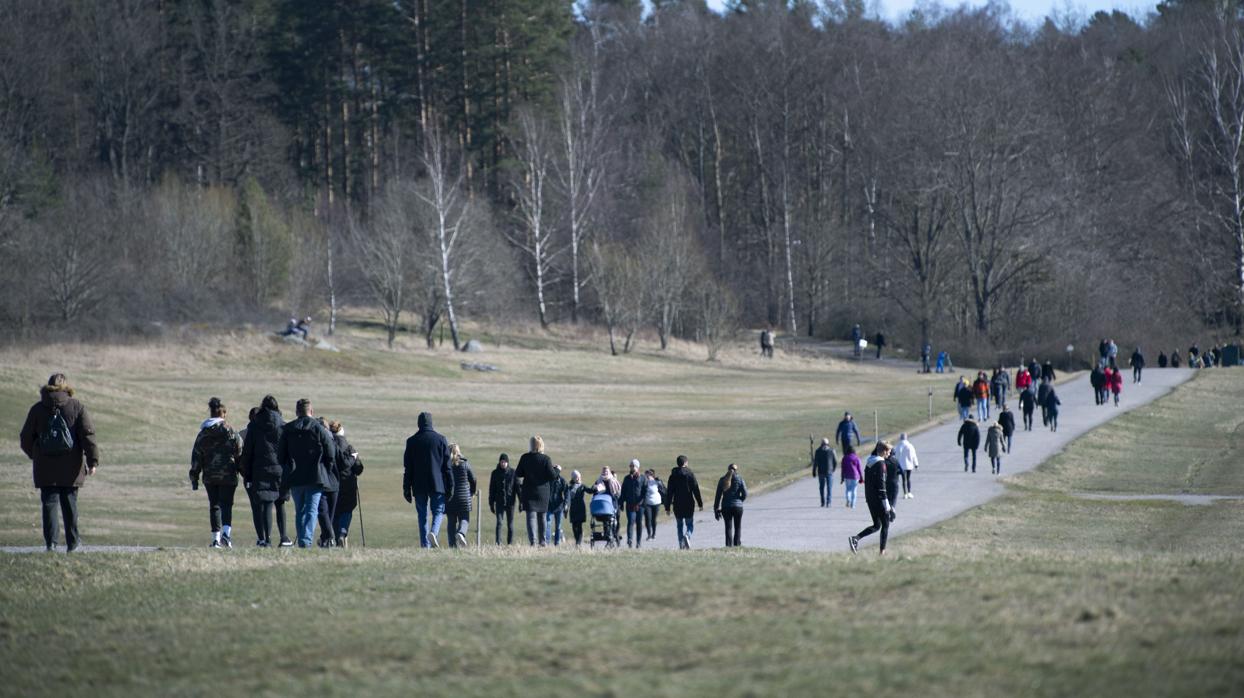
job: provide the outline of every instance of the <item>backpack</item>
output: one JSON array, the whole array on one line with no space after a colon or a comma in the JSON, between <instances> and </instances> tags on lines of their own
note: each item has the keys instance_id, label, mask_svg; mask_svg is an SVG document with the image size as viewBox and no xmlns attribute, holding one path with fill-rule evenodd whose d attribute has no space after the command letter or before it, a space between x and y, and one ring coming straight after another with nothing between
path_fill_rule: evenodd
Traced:
<instances>
[{"instance_id":1,"label":"backpack","mask_svg":"<svg viewBox=\"0 0 1244 698\"><path fill-rule=\"evenodd\" d=\"M53 407L51 416L48 421L45 430L39 434L37 445L40 454L47 456L58 456L68 453L74 449L75 443L72 433L59 407Z\"/></svg>"}]
</instances>

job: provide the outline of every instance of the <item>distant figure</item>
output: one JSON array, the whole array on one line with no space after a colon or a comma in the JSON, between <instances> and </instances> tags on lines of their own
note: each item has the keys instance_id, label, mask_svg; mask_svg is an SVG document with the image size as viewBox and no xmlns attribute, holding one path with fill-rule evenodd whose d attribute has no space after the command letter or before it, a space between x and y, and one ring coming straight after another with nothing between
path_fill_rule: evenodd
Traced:
<instances>
[{"instance_id":1,"label":"distant figure","mask_svg":"<svg viewBox=\"0 0 1244 698\"><path fill-rule=\"evenodd\" d=\"M1049 394L1053 391L1053 385L1048 379L1042 378L1041 382L1038 388L1037 395L1037 403L1042 411L1043 426L1049 426L1049 412L1047 403Z\"/></svg>"},{"instance_id":2,"label":"distant figure","mask_svg":"<svg viewBox=\"0 0 1244 698\"><path fill-rule=\"evenodd\" d=\"M958 433L957 444L963 447L964 472L968 472L969 466L969 453L971 457L971 472L975 474L976 468L977 454L980 444L981 434L976 422L970 418L963 422Z\"/></svg>"},{"instance_id":3,"label":"distant figure","mask_svg":"<svg viewBox=\"0 0 1244 698\"><path fill-rule=\"evenodd\" d=\"M583 535L583 525L587 519L587 506L584 500L585 494L589 494L590 490L584 486L580 472L573 469L567 491L568 516L577 547L581 546Z\"/></svg>"},{"instance_id":4,"label":"distant figure","mask_svg":"<svg viewBox=\"0 0 1244 698\"><path fill-rule=\"evenodd\" d=\"M1041 377L1045 380L1049 380L1052 384L1056 379L1056 374L1052 362L1048 360L1041 366Z\"/></svg>"},{"instance_id":5,"label":"distant figure","mask_svg":"<svg viewBox=\"0 0 1244 698\"><path fill-rule=\"evenodd\" d=\"M550 492L548 508L545 514L545 532L544 541L546 545L550 543L558 547L563 539L563 514L565 509L567 489L566 481L560 475L562 468L557 464L552 464L556 475L550 482Z\"/></svg>"},{"instance_id":6,"label":"distant figure","mask_svg":"<svg viewBox=\"0 0 1244 698\"><path fill-rule=\"evenodd\" d=\"M520 508L525 512L528 536L530 546L545 547L546 527L546 516L551 492L552 480L558 476L549 457L545 453L545 442L538 434L529 439L529 451L521 457L515 472L516 479L520 486Z\"/></svg>"},{"instance_id":7,"label":"distant figure","mask_svg":"<svg viewBox=\"0 0 1244 698\"><path fill-rule=\"evenodd\" d=\"M510 466L508 455L501 452L496 466L490 475L489 494L489 509L495 516L495 543L501 546L503 522L506 528L506 545L512 545L514 536L514 508L517 497L514 470Z\"/></svg>"},{"instance_id":8,"label":"distant figure","mask_svg":"<svg viewBox=\"0 0 1244 698\"><path fill-rule=\"evenodd\" d=\"M80 545L78 522L77 493L87 477L94 474L99 464L99 455L92 421L84 406L74 396L74 391L64 374L55 373L40 390L40 400L30 408L20 433L20 448L32 462L34 486L40 490L42 527L46 550L54 551L58 537L58 513L64 522L66 551L75 552Z\"/></svg>"},{"instance_id":9,"label":"distant figure","mask_svg":"<svg viewBox=\"0 0 1244 698\"><path fill-rule=\"evenodd\" d=\"M1004 367L997 367L992 375L990 385L996 406L1000 408L1005 404L1008 391L1011 383L1009 374Z\"/></svg>"},{"instance_id":10,"label":"distant figure","mask_svg":"<svg viewBox=\"0 0 1244 698\"><path fill-rule=\"evenodd\" d=\"M1033 377L1027 367L1021 363L1017 372L1015 380L1015 386L1016 390L1021 392L1031 387L1033 383Z\"/></svg>"},{"instance_id":11,"label":"distant figure","mask_svg":"<svg viewBox=\"0 0 1244 698\"><path fill-rule=\"evenodd\" d=\"M886 344L886 339L884 334L880 331L875 334L876 356L877 359L881 359L882 355L882 351Z\"/></svg>"},{"instance_id":12,"label":"distant figure","mask_svg":"<svg viewBox=\"0 0 1244 698\"><path fill-rule=\"evenodd\" d=\"M1200 368L1200 351L1198 343L1193 343L1188 351L1188 368Z\"/></svg>"},{"instance_id":13,"label":"distant figure","mask_svg":"<svg viewBox=\"0 0 1244 698\"><path fill-rule=\"evenodd\" d=\"M835 443L840 443L844 446L849 445L853 436L855 445L862 443L859 431L850 412L845 412L844 417L836 428Z\"/></svg>"},{"instance_id":14,"label":"distant figure","mask_svg":"<svg viewBox=\"0 0 1244 698\"><path fill-rule=\"evenodd\" d=\"M1105 370L1099 365L1094 365L1090 373L1090 384L1093 391L1096 405L1102 405L1105 401L1105 395L1107 388L1107 380Z\"/></svg>"},{"instance_id":15,"label":"distant figure","mask_svg":"<svg viewBox=\"0 0 1244 698\"><path fill-rule=\"evenodd\" d=\"M627 540L628 548L641 546L643 539L643 514L642 510L645 494L645 483L640 471L642 465L638 459L632 459L629 464L628 474L621 483L621 489L620 502L626 512L627 526Z\"/></svg>"},{"instance_id":16,"label":"distant figure","mask_svg":"<svg viewBox=\"0 0 1244 698\"><path fill-rule=\"evenodd\" d=\"M296 327L296 330L301 336L305 340L309 338L309 331L312 320L310 316L306 316L300 321Z\"/></svg>"},{"instance_id":17,"label":"distant figure","mask_svg":"<svg viewBox=\"0 0 1244 698\"><path fill-rule=\"evenodd\" d=\"M996 422L988 428L985 441L985 448L991 463L991 473L996 475L1000 474L1001 466L1001 454L1008 452L1004 431L1000 424Z\"/></svg>"},{"instance_id":18,"label":"distant figure","mask_svg":"<svg viewBox=\"0 0 1244 698\"><path fill-rule=\"evenodd\" d=\"M724 519L726 547L736 547L741 546L741 523L744 507L744 503L748 494L746 486L742 477L738 475L736 464L732 463L728 466L726 474L718 481L714 502L714 513L717 520Z\"/></svg>"},{"instance_id":19,"label":"distant figure","mask_svg":"<svg viewBox=\"0 0 1244 698\"><path fill-rule=\"evenodd\" d=\"M296 403L297 418L282 427L277 449L278 460L286 467L285 480L294 499L297 542L300 548L310 548L318 516L323 483L327 481L329 469L335 468L335 444L327 429L316 420L310 400L303 398Z\"/></svg>"},{"instance_id":20,"label":"distant figure","mask_svg":"<svg viewBox=\"0 0 1244 698\"><path fill-rule=\"evenodd\" d=\"M1013 438L1015 427L1014 413L1004 404L998 419L998 423L1001 427L1006 440L1006 451L1010 452L1012 448Z\"/></svg>"},{"instance_id":21,"label":"distant figure","mask_svg":"<svg viewBox=\"0 0 1244 698\"><path fill-rule=\"evenodd\" d=\"M1171 367L1176 369L1180 368L1181 363L1180 354L1178 350L1172 351L1170 362Z\"/></svg>"},{"instance_id":22,"label":"distant figure","mask_svg":"<svg viewBox=\"0 0 1244 698\"><path fill-rule=\"evenodd\" d=\"M936 364L936 373L943 373L948 369L953 370L953 364L951 363L950 356L945 350L938 352Z\"/></svg>"},{"instance_id":23,"label":"distant figure","mask_svg":"<svg viewBox=\"0 0 1244 698\"><path fill-rule=\"evenodd\" d=\"M1034 386L1034 391L1036 390L1039 383L1043 376L1042 366L1035 357L1028 365L1029 372Z\"/></svg>"},{"instance_id":24,"label":"distant figure","mask_svg":"<svg viewBox=\"0 0 1244 698\"><path fill-rule=\"evenodd\" d=\"M1109 390L1113 397L1114 406L1119 407L1120 396L1124 382L1122 372L1116 368L1111 371L1109 375Z\"/></svg>"},{"instance_id":25,"label":"distant figure","mask_svg":"<svg viewBox=\"0 0 1244 698\"><path fill-rule=\"evenodd\" d=\"M1045 401L1044 406L1048 416L1048 424L1052 432L1057 432L1058 418L1061 401L1057 395L1056 391L1051 387Z\"/></svg>"},{"instance_id":26,"label":"distant figure","mask_svg":"<svg viewBox=\"0 0 1244 698\"><path fill-rule=\"evenodd\" d=\"M694 529L694 514L697 507L702 511L703 503L698 483L694 474L688 466L688 458L684 455L679 455L676 460L676 465L667 479L668 500L665 505L667 515L672 511L675 518L680 549L689 549Z\"/></svg>"},{"instance_id":27,"label":"distant figure","mask_svg":"<svg viewBox=\"0 0 1244 698\"><path fill-rule=\"evenodd\" d=\"M774 345L775 337L772 329L765 329L760 334L761 352L763 357L772 359L774 354Z\"/></svg>"},{"instance_id":28,"label":"distant figure","mask_svg":"<svg viewBox=\"0 0 1244 698\"><path fill-rule=\"evenodd\" d=\"M877 445L873 455L869 456L864 473L866 502L873 523L848 540L852 552L857 552L860 539L880 530L880 554L884 556L893 510L886 493L886 459L890 454L889 445L882 442Z\"/></svg>"},{"instance_id":29,"label":"distant figure","mask_svg":"<svg viewBox=\"0 0 1244 698\"><path fill-rule=\"evenodd\" d=\"M209 515L212 537L211 548L232 548L231 535L232 511L234 497L238 483L238 464L242 450L242 440L226 420L227 409L219 398L213 396L208 402L209 418L203 422L192 449L189 477L193 489L197 491L201 478L207 492L209 503Z\"/></svg>"},{"instance_id":30,"label":"distant figure","mask_svg":"<svg viewBox=\"0 0 1244 698\"><path fill-rule=\"evenodd\" d=\"M1145 365L1145 357L1138 346L1131 356L1129 362L1133 372L1133 383L1141 383L1143 369Z\"/></svg>"},{"instance_id":31,"label":"distant figure","mask_svg":"<svg viewBox=\"0 0 1244 698\"><path fill-rule=\"evenodd\" d=\"M1165 352L1160 352L1158 356L1158 366L1161 370L1167 368L1168 364L1168 358Z\"/></svg>"},{"instance_id":32,"label":"distant figure","mask_svg":"<svg viewBox=\"0 0 1244 698\"><path fill-rule=\"evenodd\" d=\"M932 347L927 342L922 345L921 352L922 373L926 374L930 373Z\"/></svg>"},{"instance_id":33,"label":"distant figure","mask_svg":"<svg viewBox=\"0 0 1244 698\"><path fill-rule=\"evenodd\" d=\"M908 438L907 433L902 433L895 449L895 456L902 470L902 474L905 500L914 498L911 480L913 470L919 468L919 463L916 449L914 445Z\"/></svg>"},{"instance_id":34,"label":"distant figure","mask_svg":"<svg viewBox=\"0 0 1244 698\"><path fill-rule=\"evenodd\" d=\"M954 398L958 411L960 420L968 419L971 415L972 406L975 400L972 389L965 376L960 376L959 380L956 384L954 391Z\"/></svg>"},{"instance_id":35,"label":"distant figure","mask_svg":"<svg viewBox=\"0 0 1244 698\"><path fill-rule=\"evenodd\" d=\"M477 486L476 478L468 460L462 453L458 444L454 443L449 445L453 488L447 499L446 506L449 529L448 541L451 548L466 547L470 521L470 515Z\"/></svg>"},{"instance_id":36,"label":"distant figure","mask_svg":"<svg viewBox=\"0 0 1244 698\"><path fill-rule=\"evenodd\" d=\"M434 427L431 413L421 412L417 419L418 431L407 439L404 455L403 494L406 501L415 504L419 524L420 546L424 548L439 548L438 537L446 506L446 498L455 490L450 463L450 451L448 442ZM429 511L432 516L429 527Z\"/></svg>"},{"instance_id":37,"label":"distant figure","mask_svg":"<svg viewBox=\"0 0 1244 698\"><path fill-rule=\"evenodd\" d=\"M978 373L977 379L973 384L972 389L976 404L977 420L984 421L990 418L990 383L984 371Z\"/></svg>"},{"instance_id":38,"label":"distant figure","mask_svg":"<svg viewBox=\"0 0 1244 698\"><path fill-rule=\"evenodd\" d=\"M343 548L348 547L348 535L354 512L359 503L358 477L363 472L364 466L356 449L347 440L342 422L334 420L329 423L329 429L335 442L338 464L340 487L332 524L336 533L335 544Z\"/></svg>"},{"instance_id":39,"label":"distant figure","mask_svg":"<svg viewBox=\"0 0 1244 698\"><path fill-rule=\"evenodd\" d=\"M279 334L282 336L294 336L296 335L301 336L301 332L299 328L299 322L296 318L292 317L288 319L286 328Z\"/></svg>"},{"instance_id":40,"label":"distant figure","mask_svg":"<svg viewBox=\"0 0 1244 698\"><path fill-rule=\"evenodd\" d=\"M844 454L842 459L841 482L844 486L845 496L844 503L849 508L855 508L857 496L857 486L863 475L861 464L853 446L846 444L843 448Z\"/></svg>"},{"instance_id":41,"label":"distant figure","mask_svg":"<svg viewBox=\"0 0 1244 698\"><path fill-rule=\"evenodd\" d=\"M863 337L861 328L859 324L853 326L851 333L851 337L854 357L859 358L861 355L861 345L860 343Z\"/></svg>"},{"instance_id":42,"label":"distant figure","mask_svg":"<svg viewBox=\"0 0 1244 698\"><path fill-rule=\"evenodd\" d=\"M657 529L657 523L659 511L668 495L666 487L653 469L648 469L645 474L645 495L643 508L644 514L644 523L648 541L654 540Z\"/></svg>"},{"instance_id":43,"label":"distant figure","mask_svg":"<svg viewBox=\"0 0 1244 698\"><path fill-rule=\"evenodd\" d=\"M828 438L823 438L820 447L815 451L813 459L812 476L818 480L821 507L830 507L832 500L832 477L837 468L837 458Z\"/></svg>"},{"instance_id":44,"label":"distant figure","mask_svg":"<svg viewBox=\"0 0 1244 698\"><path fill-rule=\"evenodd\" d=\"M1025 432L1026 431L1032 431L1033 415L1037 402L1037 397L1031 386L1020 392L1019 399Z\"/></svg>"}]
</instances>

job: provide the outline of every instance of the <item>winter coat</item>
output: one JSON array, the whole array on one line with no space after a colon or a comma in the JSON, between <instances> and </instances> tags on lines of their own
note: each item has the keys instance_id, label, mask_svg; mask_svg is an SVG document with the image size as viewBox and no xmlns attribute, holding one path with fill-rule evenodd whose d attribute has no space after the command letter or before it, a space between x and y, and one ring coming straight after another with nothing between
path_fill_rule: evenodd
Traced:
<instances>
[{"instance_id":1,"label":"winter coat","mask_svg":"<svg viewBox=\"0 0 1244 698\"><path fill-rule=\"evenodd\" d=\"M435 431L431 415L423 411L418 417L418 431L407 440L404 455L404 465L403 488L416 495L447 494L454 492L454 484L450 467L450 450L445 437Z\"/></svg>"},{"instance_id":2,"label":"winter coat","mask_svg":"<svg viewBox=\"0 0 1244 698\"><path fill-rule=\"evenodd\" d=\"M1019 400L1020 407L1025 414L1031 414L1034 410L1037 403L1037 397L1030 387L1029 388L1020 393Z\"/></svg>"},{"instance_id":3,"label":"winter coat","mask_svg":"<svg viewBox=\"0 0 1244 698\"><path fill-rule=\"evenodd\" d=\"M566 504L567 484L565 480L558 475L550 481L550 495L548 508L548 512L556 514L562 512Z\"/></svg>"},{"instance_id":4,"label":"winter coat","mask_svg":"<svg viewBox=\"0 0 1244 698\"><path fill-rule=\"evenodd\" d=\"M998 416L998 423L1001 427L1004 435L1009 437L1013 435L1015 430L1015 425L1014 414L1009 410L1005 410Z\"/></svg>"},{"instance_id":5,"label":"winter coat","mask_svg":"<svg viewBox=\"0 0 1244 698\"><path fill-rule=\"evenodd\" d=\"M568 506L568 515L571 523L584 523L587 519L587 506L584 500L584 496L590 492L581 482L569 484L566 496Z\"/></svg>"},{"instance_id":6,"label":"winter coat","mask_svg":"<svg viewBox=\"0 0 1244 698\"><path fill-rule=\"evenodd\" d=\"M1160 352L1158 356L1158 364L1159 368L1166 368L1168 365L1168 361L1167 357L1164 352Z\"/></svg>"},{"instance_id":7,"label":"winter coat","mask_svg":"<svg viewBox=\"0 0 1244 698\"><path fill-rule=\"evenodd\" d=\"M1000 371L991 378L991 388L996 395L1010 388L1010 374L1004 371Z\"/></svg>"},{"instance_id":8,"label":"winter coat","mask_svg":"<svg viewBox=\"0 0 1244 698\"><path fill-rule=\"evenodd\" d=\"M1042 407L1047 407L1048 396L1053 393L1053 387L1051 383L1046 382L1042 382L1037 391L1037 404Z\"/></svg>"},{"instance_id":9,"label":"winter coat","mask_svg":"<svg viewBox=\"0 0 1244 698\"><path fill-rule=\"evenodd\" d=\"M669 496L664 504L668 514L672 510L677 518L688 518L692 517L697 506L702 509L703 504L698 482L695 475L689 467L674 467L667 480L667 489Z\"/></svg>"},{"instance_id":10,"label":"winter coat","mask_svg":"<svg viewBox=\"0 0 1244 698\"><path fill-rule=\"evenodd\" d=\"M1061 405L1061 401L1054 390L1051 389L1045 401L1045 406L1050 416L1057 416L1059 413L1059 406Z\"/></svg>"},{"instance_id":11,"label":"winter coat","mask_svg":"<svg viewBox=\"0 0 1244 698\"><path fill-rule=\"evenodd\" d=\"M38 488L49 487L79 487L83 485L88 468L98 467L99 457L92 421L84 406L74 398L72 387L65 390L52 390L50 385L41 388L41 400L30 408L20 434L20 445L23 452L31 459L34 486ZM64 453L54 455L41 453L38 446L39 435L45 432L53 415L54 409L58 409L73 438L73 448Z\"/></svg>"},{"instance_id":12,"label":"winter coat","mask_svg":"<svg viewBox=\"0 0 1244 698\"><path fill-rule=\"evenodd\" d=\"M972 389L974 396L979 400L989 399L990 394L990 388L989 381L983 378L978 378L974 383Z\"/></svg>"},{"instance_id":13,"label":"winter coat","mask_svg":"<svg viewBox=\"0 0 1244 698\"><path fill-rule=\"evenodd\" d=\"M835 452L831 447L822 445L815 450L813 461L813 474L817 477L831 477L837 466L837 458Z\"/></svg>"},{"instance_id":14,"label":"winter coat","mask_svg":"<svg viewBox=\"0 0 1244 698\"><path fill-rule=\"evenodd\" d=\"M854 420L843 419L839 424L836 430L835 443L841 442L844 445L852 444L850 438L854 435L854 444L861 443L860 433Z\"/></svg>"},{"instance_id":15,"label":"winter coat","mask_svg":"<svg viewBox=\"0 0 1244 698\"><path fill-rule=\"evenodd\" d=\"M251 493L261 501L276 501L286 489L283 484L284 469L281 461L278 457L277 450L284 423L279 412L262 408L246 429L239 469L242 479L249 484Z\"/></svg>"},{"instance_id":16,"label":"winter coat","mask_svg":"<svg viewBox=\"0 0 1244 698\"><path fill-rule=\"evenodd\" d=\"M887 498L893 506L901 489L902 479L902 469L892 452L891 455L885 459L886 465L886 488Z\"/></svg>"},{"instance_id":17,"label":"winter coat","mask_svg":"<svg viewBox=\"0 0 1244 698\"><path fill-rule=\"evenodd\" d=\"M488 500L490 511L496 512L505 510L513 507L517 496L517 490L515 486L515 470L508 466L504 468L498 466L491 472Z\"/></svg>"},{"instance_id":18,"label":"winter coat","mask_svg":"<svg viewBox=\"0 0 1244 698\"><path fill-rule=\"evenodd\" d=\"M861 463L857 454L853 453L845 454L842 460L841 477L842 480L859 480L863 478Z\"/></svg>"},{"instance_id":19,"label":"winter coat","mask_svg":"<svg viewBox=\"0 0 1244 698\"><path fill-rule=\"evenodd\" d=\"M1052 363L1047 361L1041 368L1041 375L1042 379L1048 379L1052 384L1056 379L1056 374L1054 369Z\"/></svg>"},{"instance_id":20,"label":"winter coat","mask_svg":"<svg viewBox=\"0 0 1244 698\"><path fill-rule=\"evenodd\" d=\"M717 485L713 508L715 513L730 509L743 510L743 502L747 499L748 492L743 478L736 473L728 487L728 475L720 478Z\"/></svg>"},{"instance_id":21,"label":"winter coat","mask_svg":"<svg viewBox=\"0 0 1244 698\"><path fill-rule=\"evenodd\" d=\"M878 347L882 347L886 346L886 339L883 333L878 332L875 336L874 344Z\"/></svg>"},{"instance_id":22,"label":"winter coat","mask_svg":"<svg viewBox=\"0 0 1244 698\"><path fill-rule=\"evenodd\" d=\"M957 444L969 450L977 450L980 445L981 434L978 426L974 421L969 419L964 421L958 434Z\"/></svg>"},{"instance_id":23,"label":"winter coat","mask_svg":"<svg viewBox=\"0 0 1244 698\"><path fill-rule=\"evenodd\" d=\"M974 399L972 387L961 382L956 385L955 399L960 407L968 407L972 406Z\"/></svg>"},{"instance_id":24,"label":"winter coat","mask_svg":"<svg viewBox=\"0 0 1244 698\"><path fill-rule=\"evenodd\" d=\"M1143 368L1145 365L1145 358L1138 348L1131 356L1130 361L1130 365L1135 368Z\"/></svg>"},{"instance_id":25,"label":"winter coat","mask_svg":"<svg viewBox=\"0 0 1244 698\"><path fill-rule=\"evenodd\" d=\"M642 504L646 493L645 488L645 478L639 474L633 475L629 474L621 480L620 503L626 506L628 511L637 511Z\"/></svg>"},{"instance_id":26,"label":"winter coat","mask_svg":"<svg viewBox=\"0 0 1244 698\"><path fill-rule=\"evenodd\" d=\"M644 478L644 506L660 506L667 498L667 493L665 485L657 476Z\"/></svg>"},{"instance_id":27,"label":"winter coat","mask_svg":"<svg viewBox=\"0 0 1244 698\"><path fill-rule=\"evenodd\" d=\"M1124 382L1122 373L1117 370L1110 372L1108 379L1108 383L1111 393L1118 395L1122 391Z\"/></svg>"},{"instance_id":28,"label":"winter coat","mask_svg":"<svg viewBox=\"0 0 1244 698\"><path fill-rule=\"evenodd\" d=\"M284 467L284 483L286 487L313 486L321 487L332 478L329 472L335 472L336 462L336 451L335 444L327 429L312 417L302 416L284 425L278 442L277 457Z\"/></svg>"},{"instance_id":29,"label":"winter coat","mask_svg":"<svg viewBox=\"0 0 1244 698\"><path fill-rule=\"evenodd\" d=\"M337 450L337 443L331 432L325 426L325 430L329 435L330 440L333 445L333 454L331 465L325 468L324 479L320 484L321 492L335 493L339 491L340 487L340 468L341 460L340 455Z\"/></svg>"},{"instance_id":30,"label":"winter coat","mask_svg":"<svg viewBox=\"0 0 1244 698\"><path fill-rule=\"evenodd\" d=\"M1035 383L1039 382L1042 377L1042 366L1035 360L1028 365L1028 370L1033 382Z\"/></svg>"},{"instance_id":31,"label":"winter coat","mask_svg":"<svg viewBox=\"0 0 1244 698\"><path fill-rule=\"evenodd\" d=\"M464 458L457 464L451 465L454 487L453 491L447 496L446 513L458 516L469 516L472 510L472 499L477 490L477 482L473 471L468 460Z\"/></svg>"},{"instance_id":32,"label":"winter coat","mask_svg":"<svg viewBox=\"0 0 1244 698\"><path fill-rule=\"evenodd\" d=\"M1002 428L998 424L988 428L985 443L985 448L987 453L990 458L998 458L1005 450L1005 440Z\"/></svg>"},{"instance_id":33,"label":"winter coat","mask_svg":"<svg viewBox=\"0 0 1244 698\"><path fill-rule=\"evenodd\" d=\"M888 501L886 485L887 475L886 460L878 456L869 456L863 472L864 478L865 499L870 508L884 507L883 503Z\"/></svg>"},{"instance_id":34,"label":"winter coat","mask_svg":"<svg viewBox=\"0 0 1244 698\"><path fill-rule=\"evenodd\" d=\"M353 510L358 501L358 485L357 478L363 471L363 463L357 456L354 448L347 441L344 433L333 434L337 457L337 466L340 484L336 506L338 513Z\"/></svg>"},{"instance_id":35,"label":"winter coat","mask_svg":"<svg viewBox=\"0 0 1244 698\"><path fill-rule=\"evenodd\" d=\"M542 453L527 452L521 457L515 472L516 479L521 480L521 485L519 498L521 506L525 511L544 513L548 511L552 480L559 477L556 472L549 457Z\"/></svg>"},{"instance_id":36,"label":"winter coat","mask_svg":"<svg viewBox=\"0 0 1244 698\"><path fill-rule=\"evenodd\" d=\"M1021 391L1032 385L1032 376L1026 368L1022 368L1017 374L1015 381L1015 385L1016 389Z\"/></svg>"},{"instance_id":37,"label":"winter coat","mask_svg":"<svg viewBox=\"0 0 1244 698\"><path fill-rule=\"evenodd\" d=\"M1090 382L1091 386L1095 391L1099 391L1106 385L1107 381L1105 374L1100 367L1095 366L1090 373Z\"/></svg>"},{"instance_id":38,"label":"winter coat","mask_svg":"<svg viewBox=\"0 0 1244 698\"><path fill-rule=\"evenodd\" d=\"M193 446L191 457L190 479L197 484L201 478L205 485L235 487L238 483L238 462L241 454L242 444L240 437L222 418L210 418L202 424Z\"/></svg>"},{"instance_id":39,"label":"winter coat","mask_svg":"<svg viewBox=\"0 0 1244 698\"><path fill-rule=\"evenodd\" d=\"M897 461L903 469L909 471L919 466L917 451L910 440L900 440L895 448L894 454Z\"/></svg>"}]
</instances>

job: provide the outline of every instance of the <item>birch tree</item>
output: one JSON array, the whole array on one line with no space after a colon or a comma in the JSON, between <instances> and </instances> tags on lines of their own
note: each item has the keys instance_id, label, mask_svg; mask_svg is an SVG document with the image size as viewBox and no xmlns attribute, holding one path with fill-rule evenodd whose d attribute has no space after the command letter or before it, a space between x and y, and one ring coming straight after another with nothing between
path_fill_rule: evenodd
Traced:
<instances>
[{"instance_id":1,"label":"birch tree","mask_svg":"<svg viewBox=\"0 0 1244 698\"><path fill-rule=\"evenodd\" d=\"M515 156L518 166L511 183L516 213L514 226L505 228L505 236L523 255L527 272L534 288L538 318L542 328L549 328L548 298L547 293L554 276L554 262L565 251L556 243L555 228L551 223L550 196L553 154L547 127L533 111L525 110L518 115Z\"/></svg>"}]
</instances>

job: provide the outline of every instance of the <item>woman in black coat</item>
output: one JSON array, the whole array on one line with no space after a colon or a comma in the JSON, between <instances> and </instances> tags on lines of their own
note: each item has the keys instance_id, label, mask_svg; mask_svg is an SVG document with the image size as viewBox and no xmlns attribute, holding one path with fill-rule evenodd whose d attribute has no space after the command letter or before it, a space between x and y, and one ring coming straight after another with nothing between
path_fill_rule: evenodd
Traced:
<instances>
[{"instance_id":1,"label":"woman in black coat","mask_svg":"<svg viewBox=\"0 0 1244 698\"><path fill-rule=\"evenodd\" d=\"M545 547L546 523L545 515L548 510L552 481L557 475L550 458L544 452L543 438L537 435L530 438L530 451L522 456L515 471L515 478L520 484L520 505L526 515L529 545Z\"/></svg>"},{"instance_id":2,"label":"woman in black coat","mask_svg":"<svg viewBox=\"0 0 1244 698\"><path fill-rule=\"evenodd\" d=\"M589 491L582 482L581 475L578 470L573 470L566 494L566 505L568 509L568 516L575 539L576 546L581 546L583 534L583 526L587 519L587 507L584 497Z\"/></svg>"},{"instance_id":3,"label":"woman in black coat","mask_svg":"<svg viewBox=\"0 0 1244 698\"><path fill-rule=\"evenodd\" d=\"M261 406L252 410L249 424L243 432L243 449L239 467L252 508L258 547L270 547L272 521L274 510L280 539L280 547L292 547L292 542L287 535L285 505L289 498L289 492L283 486L283 468L277 455L277 446L284 423L276 399L270 395L263 397Z\"/></svg>"},{"instance_id":4,"label":"woman in black coat","mask_svg":"<svg viewBox=\"0 0 1244 698\"><path fill-rule=\"evenodd\" d=\"M744 507L743 503L747 497L747 488L742 478L737 473L737 464L731 463L728 467L727 472L718 482L714 502L714 513L717 520L725 519L725 547L736 547L741 546L741 523Z\"/></svg>"},{"instance_id":5,"label":"woman in black coat","mask_svg":"<svg viewBox=\"0 0 1244 698\"><path fill-rule=\"evenodd\" d=\"M331 421L329 427L335 443L338 472L340 484L333 520L333 527L336 534L335 544L340 547L347 547L347 539L353 513L359 502L358 485L357 477L363 472L363 464L353 446L346 440L344 428L339 421Z\"/></svg>"},{"instance_id":6,"label":"woman in black coat","mask_svg":"<svg viewBox=\"0 0 1244 698\"><path fill-rule=\"evenodd\" d=\"M450 466L453 473L454 488L448 499L446 506L450 535L449 542L450 547L465 547L467 543L466 535L468 531L473 498L477 489L477 482L469 462L462 454L458 444L452 443L450 447Z\"/></svg>"},{"instance_id":7,"label":"woman in black coat","mask_svg":"<svg viewBox=\"0 0 1244 698\"><path fill-rule=\"evenodd\" d=\"M340 469L343 462L337 453L330 467L324 469L327 476L321 484L321 494L318 511L318 520L320 531L319 545L324 548L333 547L336 543L335 519L340 485ZM332 430L328 420L320 416L319 422L331 436Z\"/></svg>"}]
</instances>

